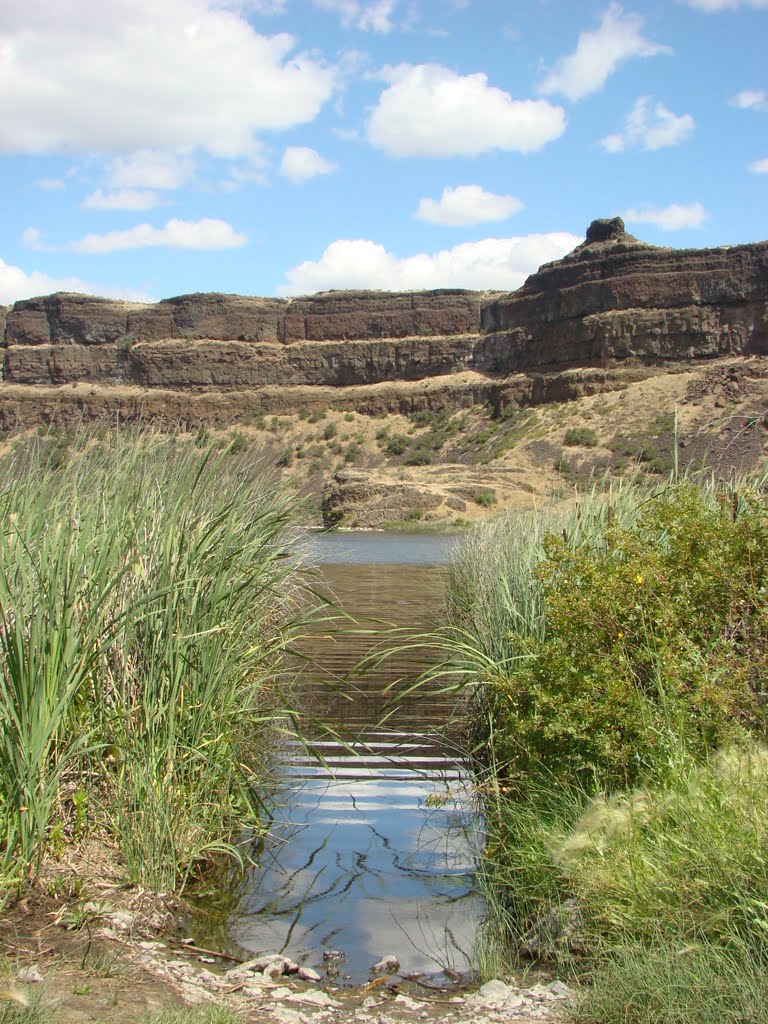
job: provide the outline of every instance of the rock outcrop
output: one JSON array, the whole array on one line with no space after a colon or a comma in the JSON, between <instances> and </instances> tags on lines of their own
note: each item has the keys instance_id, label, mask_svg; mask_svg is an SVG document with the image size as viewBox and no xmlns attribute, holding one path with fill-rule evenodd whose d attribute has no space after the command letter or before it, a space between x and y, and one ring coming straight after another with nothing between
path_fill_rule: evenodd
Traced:
<instances>
[{"instance_id":1,"label":"rock outcrop","mask_svg":"<svg viewBox=\"0 0 768 1024\"><path fill-rule=\"evenodd\" d=\"M507 294L450 290L408 293L341 291L290 300L215 294L189 295L144 305L63 293L18 302L1 313L3 405L11 399L7 385L44 386L85 383L113 389L117 386L188 395L180 406L202 392L250 396L273 389L351 389L387 385L405 392L415 381L445 380L470 371L476 375L469 389L483 401L534 401L553 390L547 381L570 370L607 374L617 365L654 365L737 354L768 354L768 242L704 250L677 250L648 245L626 233L620 218L590 224L585 242L563 259L543 266L517 291ZM235 419L246 398L227 403Z\"/></svg>"}]
</instances>

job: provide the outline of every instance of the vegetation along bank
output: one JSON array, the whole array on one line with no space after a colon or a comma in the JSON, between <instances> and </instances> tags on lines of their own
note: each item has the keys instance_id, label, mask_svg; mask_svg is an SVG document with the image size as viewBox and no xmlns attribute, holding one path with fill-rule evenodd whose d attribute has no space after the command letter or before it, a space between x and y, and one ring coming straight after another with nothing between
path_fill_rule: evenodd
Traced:
<instances>
[{"instance_id":1,"label":"vegetation along bank","mask_svg":"<svg viewBox=\"0 0 768 1024\"><path fill-rule=\"evenodd\" d=\"M248 855L242 837L259 837L267 723L283 708L279 685L286 647L300 624L305 582L287 530L296 520L296 500L278 488L267 469L224 453L215 456L169 438L120 432L82 433L63 461L55 442L34 437L16 445L0 466L0 892L7 899L41 876L47 860L79 840L95 836L114 852L125 880L162 893L182 890L212 862L226 857L239 863Z\"/></svg>"},{"instance_id":2,"label":"vegetation along bank","mask_svg":"<svg viewBox=\"0 0 768 1024\"><path fill-rule=\"evenodd\" d=\"M580 986L581 997L572 1015L578 1022L754 1022L766 1020L768 951L768 758L765 687L768 652L768 499L762 478L723 485L691 478L650 488L620 487L544 513L507 514L473 530L452 568L449 589L450 624L439 636L458 686L471 683L474 746L488 827L482 878L492 913L481 961L491 975L508 953L552 961Z\"/></svg>"}]
</instances>

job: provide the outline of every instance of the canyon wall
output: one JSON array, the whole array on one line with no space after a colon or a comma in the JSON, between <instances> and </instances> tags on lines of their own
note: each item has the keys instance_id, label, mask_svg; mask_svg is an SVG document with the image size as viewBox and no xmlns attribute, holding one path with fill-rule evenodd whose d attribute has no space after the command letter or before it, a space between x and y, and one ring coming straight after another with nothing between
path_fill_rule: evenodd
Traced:
<instances>
[{"instance_id":1,"label":"canyon wall","mask_svg":"<svg viewBox=\"0 0 768 1024\"><path fill-rule=\"evenodd\" d=\"M647 245L627 234L620 219L592 222L585 242L563 259L540 268L519 290L508 294L447 290L413 293L337 291L291 300L216 294L188 295L144 305L71 294L58 294L22 301L0 312L2 379L6 385L58 385L84 383L183 392L236 392L275 388L344 388L421 381L472 371L487 378L489 391L498 390L498 380L517 374L550 374L572 369L687 361L734 354L768 354L768 242L714 249L676 250Z\"/></svg>"}]
</instances>

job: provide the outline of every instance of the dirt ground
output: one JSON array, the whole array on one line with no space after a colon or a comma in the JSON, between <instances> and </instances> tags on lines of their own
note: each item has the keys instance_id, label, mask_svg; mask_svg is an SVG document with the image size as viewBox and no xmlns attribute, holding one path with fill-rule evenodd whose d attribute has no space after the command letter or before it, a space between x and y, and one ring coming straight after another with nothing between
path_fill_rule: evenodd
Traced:
<instances>
[{"instance_id":1,"label":"dirt ground","mask_svg":"<svg viewBox=\"0 0 768 1024\"><path fill-rule=\"evenodd\" d=\"M395 1024L406 1021L488 1024L558 1020L571 997L569 989L545 970L468 987L402 978L394 967L364 985L345 988L316 972L303 979L287 959L276 955L245 963L235 956L197 947L192 936L184 936L178 929L180 904L133 889L116 888L109 878L87 884L95 898L50 896L38 891L5 910L0 920L1 982L6 1007L17 1007L18 1013L9 1018L0 1005L0 1021L31 1019L69 1024L92 1021L134 1024L171 1007L182 1009L182 1019L195 1020L195 1009L218 1007L232 1011L234 1019L275 1024Z\"/></svg>"}]
</instances>

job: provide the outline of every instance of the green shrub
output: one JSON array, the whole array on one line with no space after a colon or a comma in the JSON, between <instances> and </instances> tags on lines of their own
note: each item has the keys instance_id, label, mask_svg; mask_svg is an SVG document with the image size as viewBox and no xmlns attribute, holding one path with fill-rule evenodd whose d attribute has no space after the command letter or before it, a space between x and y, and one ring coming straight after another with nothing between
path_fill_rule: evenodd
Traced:
<instances>
[{"instance_id":1,"label":"green shrub","mask_svg":"<svg viewBox=\"0 0 768 1024\"><path fill-rule=\"evenodd\" d=\"M322 432L322 437L325 441L329 441L336 437L338 430L337 424L333 421L327 423Z\"/></svg>"},{"instance_id":2,"label":"green shrub","mask_svg":"<svg viewBox=\"0 0 768 1024\"><path fill-rule=\"evenodd\" d=\"M403 454L410 446L410 442L408 438L401 434L391 437L387 442L384 449L387 455L396 456Z\"/></svg>"},{"instance_id":3,"label":"green shrub","mask_svg":"<svg viewBox=\"0 0 768 1024\"><path fill-rule=\"evenodd\" d=\"M473 496L473 500L482 507L489 508L496 504L497 500L495 493L490 490L483 490L485 491L476 492Z\"/></svg>"},{"instance_id":4,"label":"green shrub","mask_svg":"<svg viewBox=\"0 0 768 1024\"><path fill-rule=\"evenodd\" d=\"M362 454L361 446L355 442L351 442L344 453L344 461L347 463L353 463L358 462Z\"/></svg>"},{"instance_id":5,"label":"green shrub","mask_svg":"<svg viewBox=\"0 0 768 1024\"><path fill-rule=\"evenodd\" d=\"M726 497L711 508L694 487L681 485L648 502L634 528L609 527L603 536L573 548L566 538L549 538L545 558L538 571L545 605L546 636L539 640L519 639L526 655L512 675L494 684L504 740L497 748L514 779L542 770L610 787L630 783L667 762L671 746L682 743L700 754L723 741L738 727L753 725L762 715L758 693L768 665L768 607L764 588L768 580L768 520L765 497L745 494L736 517Z\"/></svg>"},{"instance_id":6,"label":"green shrub","mask_svg":"<svg viewBox=\"0 0 768 1024\"><path fill-rule=\"evenodd\" d=\"M227 448L227 453L230 455L241 455L248 449L248 439L244 434L238 431L234 433L230 442Z\"/></svg>"},{"instance_id":7,"label":"green shrub","mask_svg":"<svg viewBox=\"0 0 768 1024\"><path fill-rule=\"evenodd\" d=\"M596 431L590 427L580 426L582 427L569 428L565 433L563 443L567 446L596 447L598 441Z\"/></svg>"},{"instance_id":8,"label":"green shrub","mask_svg":"<svg viewBox=\"0 0 768 1024\"><path fill-rule=\"evenodd\" d=\"M405 459L405 465L410 466L418 466L429 465L432 461L432 457L430 453L427 449L419 447L412 451Z\"/></svg>"}]
</instances>

